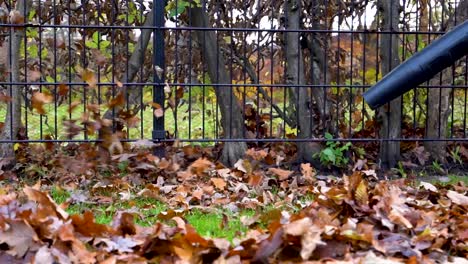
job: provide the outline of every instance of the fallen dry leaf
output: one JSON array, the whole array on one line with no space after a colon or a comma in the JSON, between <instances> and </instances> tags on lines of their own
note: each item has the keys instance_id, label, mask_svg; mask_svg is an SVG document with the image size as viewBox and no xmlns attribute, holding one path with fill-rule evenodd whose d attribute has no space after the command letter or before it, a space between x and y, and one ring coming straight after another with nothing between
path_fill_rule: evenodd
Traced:
<instances>
[{"instance_id":1,"label":"fallen dry leaf","mask_svg":"<svg viewBox=\"0 0 468 264\"><path fill-rule=\"evenodd\" d=\"M48 264L52 264L55 262L54 257L51 251L47 246L42 246L37 252L34 258L35 263Z\"/></svg>"},{"instance_id":2,"label":"fallen dry leaf","mask_svg":"<svg viewBox=\"0 0 468 264\"><path fill-rule=\"evenodd\" d=\"M311 219L307 217L298 220L290 223L284 226L284 233L287 234L295 236L301 236L307 232L307 230L313 226L313 223Z\"/></svg>"},{"instance_id":3,"label":"fallen dry leaf","mask_svg":"<svg viewBox=\"0 0 468 264\"><path fill-rule=\"evenodd\" d=\"M234 168L245 173L250 173L251 171L251 166L249 161L247 160L240 159L234 164Z\"/></svg>"},{"instance_id":4,"label":"fallen dry leaf","mask_svg":"<svg viewBox=\"0 0 468 264\"><path fill-rule=\"evenodd\" d=\"M449 197L452 201L453 203L464 206L468 206L468 198L467 196L451 190L450 189L447 193L447 197Z\"/></svg>"},{"instance_id":5,"label":"fallen dry leaf","mask_svg":"<svg viewBox=\"0 0 468 264\"><path fill-rule=\"evenodd\" d=\"M284 148L278 151L263 149L267 154L252 149L250 156L238 162L235 168L227 168L215 162L218 154L216 148L187 147L163 158L156 157L151 147L155 144L143 140L134 144L121 143L121 154L113 155L103 151L109 162L100 162L101 149L92 144L69 144L66 155L59 151L45 155L43 146L30 146L29 159L40 159L30 165L44 164L44 155L53 166L42 167L49 178L39 181L34 187L12 188L7 184L0 186L0 263L14 263L19 255L25 263L34 258L42 263L145 263L155 261L174 263L221 263L225 261L266 263L312 261L371 263L375 262L432 263L448 259L448 251L455 258L462 258L467 254L464 242L468 237L463 215L466 204L466 188L462 183L455 185L435 185L423 183L416 187L405 180L379 181L366 177L366 172L358 171L341 178L318 176L309 164L302 164L299 177L290 177L296 172L273 167L277 156L286 156ZM201 235L190 225L187 216L193 209L220 215L218 228L232 228L231 221L238 221L249 230L245 233L237 232L232 241ZM90 211L68 216L62 209L75 204L84 204L92 210L104 204L107 209L98 213L113 217L112 225L99 224ZM67 191L70 195L59 207L43 189L51 188L45 184L50 182L67 184L62 187L54 186L55 193ZM126 211L112 211L117 201L126 203ZM92 121L92 114L96 106L90 105L87 117L80 120ZM168 209L160 213L153 213L160 202ZM256 215L249 217L243 216L243 210L252 210ZM149 226L139 226L134 220L142 221ZM113 140L111 133L106 139L110 146ZM146 201L150 197L158 202ZM109 174L103 177L102 170Z\"/></svg>"},{"instance_id":6,"label":"fallen dry leaf","mask_svg":"<svg viewBox=\"0 0 468 264\"><path fill-rule=\"evenodd\" d=\"M209 180L211 180L216 188L220 190L224 190L227 185L227 184L225 180L221 178L212 178Z\"/></svg>"},{"instance_id":7,"label":"fallen dry leaf","mask_svg":"<svg viewBox=\"0 0 468 264\"><path fill-rule=\"evenodd\" d=\"M291 174L292 176L293 171L286 170L277 168L269 168L269 170L267 170L277 176L280 181L283 181L288 179Z\"/></svg>"},{"instance_id":8,"label":"fallen dry leaf","mask_svg":"<svg viewBox=\"0 0 468 264\"><path fill-rule=\"evenodd\" d=\"M312 255L314 251L318 245L326 245L326 243L321 240L321 234L323 233L323 229L318 227L312 224L302 236L301 240L301 244L302 248L301 249L300 254L303 260L308 260Z\"/></svg>"},{"instance_id":9,"label":"fallen dry leaf","mask_svg":"<svg viewBox=\"0 0 468 264\"><path fill-rule=\"evenodd\" d=\"M6 230L0 230L0 244L5 243L10 248L6 251L11 255L19 257L23 257L31 247L33 247L38 239L34 230L28 224L21 220L10 220L6 222L7 227Z\"/></svg>"},{"instance_id":10,"label":"fallen dry leaf","mask_svg":"<svg viewBox=\"0 0 468 264\"><path fill-rule=\"evenodd\" d=\"M214 165L212 162L205 158L200 158L198 159L190 165L190 171L196 175L199 176L203 175L207 170L213 168L213 164Z\"/></svg>"},{"instance_id":11,"label":"fallen dry leaf","mask_svg":"<svg viewBox=\"0 0 468 264\"><path fill-rule=\"evenodd\" d=\"M427 182L421 181L419 184L419 185L427 190L434 191L432 192L436 192L438 191L437 187L436 187L432 184Z\"/></svg>"},{"instance_id":12,"label":"fallen dry leaf","mask_svg":"<svg viewBox=\"0 0 468 264\"><path fill-rule=\"evenodd\" d=\"M305 180L309 183L313 183L315 174L314 170L311 166L310 163L305 163L301 164L301 172Z\"/></svg>"},{"instance_id":13,"label":"fallen dry leaf","mask_svg":"<svg viewBox=\"0 0 468 264\"><path fill-rule=\"evenodd\" d=\"M72 215L71 217L73 225L77 232L81 233L82 235L91 237L96 236L104 236L109 234L112 233L112 232L108 226L96 223L93 215L90 211L86 211L82 216L80 215Z\"/></svg>"}]
</instances>

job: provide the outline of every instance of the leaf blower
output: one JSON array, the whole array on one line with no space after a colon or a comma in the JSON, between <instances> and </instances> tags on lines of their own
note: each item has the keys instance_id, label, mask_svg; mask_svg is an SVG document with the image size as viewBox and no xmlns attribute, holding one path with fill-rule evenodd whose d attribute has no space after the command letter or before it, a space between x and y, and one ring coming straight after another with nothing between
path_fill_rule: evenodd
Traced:
<instances>
[{"instance_id":1,"label":"leaf blower","mask_svg":"<svg viewBox=\"0 0 468 264\"><path fill-rule=\"evenodd\" d=\"M367 91L363 95L364 99L372 109L376 109L412 89L429 80L439 72L448 67L462 57L468 54L468 20L467 20L442 36L423 49L395 68L383 78Z\"/></svg>"}]
</instances>

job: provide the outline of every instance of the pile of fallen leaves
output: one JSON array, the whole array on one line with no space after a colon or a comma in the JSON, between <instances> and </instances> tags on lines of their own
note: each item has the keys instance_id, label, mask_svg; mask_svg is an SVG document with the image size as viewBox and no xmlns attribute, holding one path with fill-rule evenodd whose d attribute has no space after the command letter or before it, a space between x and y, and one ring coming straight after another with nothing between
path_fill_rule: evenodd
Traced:
<instances>
[{"instance_id":1,"label":"pile of fallen leaves","mask_svg":"<svg viewBox=\"0 0 468 264\"><path fill-rule=\"evenodd\" d=\"M21 192L5 188L0 194L0 263L233 263L252 263L300 262L313 260L331 263L341 261L353 263L465 263L468 255L468 205L467 188L462 183L454 186L441 186L423 182L416 185L403 180L393 181L378 181L368 176L369 172L355 171L352 175L337 179L321 178L311 174L309 165L303 165L299 181L290 177L292 172L273 167L264 175L274 175L277 180L283 182L283 201L297 189L299 193L313 197L313 201L295 213L284 209L268 216L266 225L259 225L261 215L241 219L250 229L243 238L230 242L224 239L203 237L180 215L171 216L169 221L159 222L150 227L142 227L135 224L136 213L131 211L121 211L116 214L111 225L96 224L92 212L87 212L82 215L67 215L62 205L57 205L46 192L41 191L39 186L23 188ZM272 179L261 175L253 178L255 171L250 171L250 177L242 177L250 169L240 164L235 168L223 171L205 159L199 158L178 175L181 186L191 186L190 193L179 198L189 205L191 199L203 200L204 192L212 192L221 199L229 200L231 195L261 186ZM192 193L197 188L193 177L211 178L198 195ZM141 192L148 192L165 188L162 182L147 187ZM275 202L263 194L255 198L259 203ZM231 189L242 183L244 187ZM239 195L235 199L243 200ZM214 186L212 191L208 186Z\"/></svg>"}]
</instances>

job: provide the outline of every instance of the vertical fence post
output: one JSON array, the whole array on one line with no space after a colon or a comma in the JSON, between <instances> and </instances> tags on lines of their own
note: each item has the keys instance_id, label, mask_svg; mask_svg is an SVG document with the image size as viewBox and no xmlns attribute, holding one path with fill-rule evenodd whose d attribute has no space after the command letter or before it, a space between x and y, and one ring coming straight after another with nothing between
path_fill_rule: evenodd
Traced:
<instances>
[{"instance_id":1,"label":"vertical fence post","mask_svg":"<svg viewBox=\"0 0 468 264\"><path fill-rule=\"evenodd\" d=\"M165 64L164 33L161 27L163 27L165 23L164 17L165 7L165 0L153 0L153 27L154 25L153 34L153 101L163 107L164 107L164 86ZM157 117L153 115L153 126L152 137L153 141L159 141L165 138L164 117ZM164 146L157 146L155 150L155 155L162 157L164 154Z\"/></svg>"}]
</instances>

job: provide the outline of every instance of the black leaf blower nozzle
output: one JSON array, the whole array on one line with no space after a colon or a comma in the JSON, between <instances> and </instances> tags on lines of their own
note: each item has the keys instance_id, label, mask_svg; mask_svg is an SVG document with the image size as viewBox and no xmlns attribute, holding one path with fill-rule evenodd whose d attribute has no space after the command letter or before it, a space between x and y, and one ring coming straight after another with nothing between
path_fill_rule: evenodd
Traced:
<instances>
[{"instance_id":1,"label":"black leaf blower nozzle","mask_svg":"<svg viewBox=\"0 0 468 264\"><path fill-rule=\"evenodd\" d=\"M468 20L467 20L442 36L398 66L385 76L363 95L364 99L372 109L376 109L410 90L429 80L439 72L450 66L456 61L468 53Z\"/></svg>"}]
</instances>

